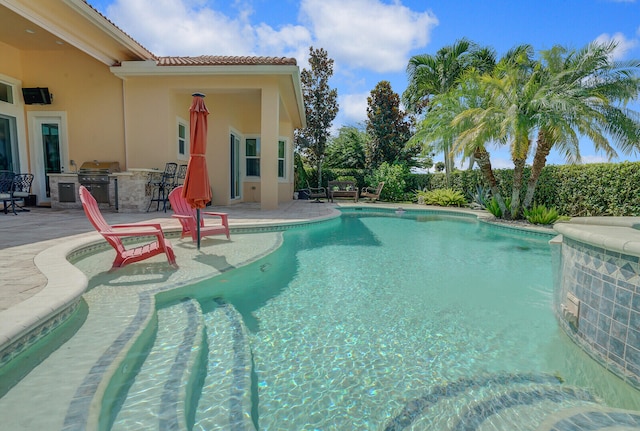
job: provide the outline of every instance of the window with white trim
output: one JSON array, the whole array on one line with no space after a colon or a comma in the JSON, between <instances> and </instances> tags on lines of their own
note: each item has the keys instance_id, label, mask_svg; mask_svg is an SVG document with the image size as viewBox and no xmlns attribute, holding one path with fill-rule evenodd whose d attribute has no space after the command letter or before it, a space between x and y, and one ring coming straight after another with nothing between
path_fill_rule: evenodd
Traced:
<instances>
[{"instance_id":1,"label":"window with white trim","mask_svg":"<svg viewBox=\"0 0 640 431\"><path fill-rule=\"evenodd\" d=\"M189 156L188 128L187 122L179 118L178 117L177 126L177 156L178 160L188 160Z\"/></svg>"},{"instance_id":2,"label":"window with white trim","mask_svg":"<svg viewBox=\"0 0 640 431\"><path fill-rule=\"evenodd\" d=\"M14 103L13 96L13 86L7 83L3 82L0 81L0 101L1 101L12 104Z\"/></svg>"},{"instance_id":3,"label":"window with white trim","mask_svg":"<svg viewBox=\"0 0 640 431\"><path fill-rule=\"evenodd\" d=\"M278 143L278 178L285 179L286 177L286 142L283 140L279 140Z\"/></svg>"},{"instance_id":4,"label":"window with white trim","mask_svg":"<svg viewBox=\"0 0 640 431\"><path fill-rule=\"evenodd\" d=\"M245 141L245 150L246 170L245 172L246 176L260 177L260 138L247 138Z\"/></svg>"}]
</instances>

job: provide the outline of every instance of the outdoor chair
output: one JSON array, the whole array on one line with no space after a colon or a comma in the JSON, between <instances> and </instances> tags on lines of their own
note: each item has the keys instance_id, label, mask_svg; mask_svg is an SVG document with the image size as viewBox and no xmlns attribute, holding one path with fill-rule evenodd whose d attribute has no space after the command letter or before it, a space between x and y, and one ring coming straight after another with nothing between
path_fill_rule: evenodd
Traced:
<instances>
[{"instance_id":1,"label":"outdoor chair","mask_svg":"<svg viewBox=\"0 0 640 431\"><path fill-rule=\"evenodd\" d=\"M31 188L34 176L31 174L14 174L11 190L13 198L11 205L14 213L16 213L16 206L21 211L27 212L30 210L24 207L25 201L29 196L31 192ZM22 205L17 204L18 201L22 201ZM5 205L5 210L7 209Z\"/></svg>"},{"instance_id":2,"label":"outdoor chair","mask_svg":"<svg viewBox=\"0 0 640 431\"><path fill-rule=\"evenodd\" d=\"M165 254L170 265L177 267L174 252L170 242L164 236L160 224L139 223L129 224L109 225L104 218L95 199L86 187L80 185L79 192L80 197L86 216L94 227L116 251L116 257L112 265L112 270L123 267L129 264L147 259L160 254ZM121 240L126 237L155 237L155 241L126 249Z\"/></svg>"},{"instance_id":3,"label":"outdoor chair","mask_svg":"<svg viewBox=\"0 0 640 431\"><path fill-rule=\"evenodd\" d=\"M184 181L186 177L187 169L188 165L184 164L180 164L182 165L179 165L176 173L176 178L174 186L174 188L183 185Z\"/></svg>"},{"instance_id":4,"label":"outdoor chair","mask_svg":"<svg viewBox=\"0 0 640 431\"><path fill-rule=\"evenodd\" d=\"M377 200L379 200L381 192L385 183L384 182L380 182L376 188L368 187L363 187L361 190L360 194L360 198L366 198L370 199L370 201L374 202Z\"/></svg>"},{"instance_id":5,"label":"outdoor chair","mask_svg":"<svg viewBox=\"0 0 640 431\"><path fill-rule=\"evenodd\" d=\"M169 195L169 199L171 207L174 212L172 216L180 221L182 228L181 240L186 236L190 236L194 242L198 240L197 233L197 216L196 209L192 208L182 195L183 186L177 186ZM213 235L221 234L225 234L228 240L230 237L228 218L228 214L219 212L201 211L200 226L200 238ZM204 219L204 215L219 217L221 224L211 225L205 225Z\"/></svg>"},{"instance_id":6,"label":"outdoor chair","mask_svg":"<svg viewBox=\"0 0 640 431\"><path fill-rule=\"evenodd\" d=\"M315 202L318 203L323 202L319 199L323 198L327 198L327 191L325 187L321 187L315 188L311 187L307 181L307 193L310 199L315 199L311 202Z\"/></svg>"},{"instance_id":7,"label":"outdoor chair","mask_svg":"<svg viewBox=\"0 0 640 431\"><path fill-rule=\"evenodd\" d=\"M0 200L2 200L5 214L9 213L7 208L12 207L15 215L14 199L12 191L13 183L13 179L15 175L12 171L6 171L2 170L4 171L0 171Z\"/></svg>"},{"instance_id":8,"label":"outdoor chair","mask_svg":"<svg viewBox=\"0 0 640 431\"><path fill-rule=\"evenodd\" d=\"M156 211L159 211L161 203L164 211L166 213L168 196L169 192L174 188L176 179L176 174L178 166L177 163L169 162L171 163L166 163L164 171L151 174L149 180L148 184L151 189L151 199L147 211L148 213L154 201L156 203Z\"/></svg>"}]
</instances>

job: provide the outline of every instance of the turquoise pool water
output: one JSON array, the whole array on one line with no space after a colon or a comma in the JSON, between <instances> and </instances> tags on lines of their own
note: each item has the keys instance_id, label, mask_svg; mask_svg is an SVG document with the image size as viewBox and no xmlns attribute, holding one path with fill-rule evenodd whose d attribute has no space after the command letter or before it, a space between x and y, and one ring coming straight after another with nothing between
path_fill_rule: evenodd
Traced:
<instances>
[{"instance_id":1,"label":"turquoise pool water","mask_svg":"<svg viewBox=\"0 0 640 431\"><path fill-rule=\"evenodd\" d=\"M564 393L562 402L549 402L542 407L514 413L514 429L527 429L552 411L602 401L619 408L640 408L639 395L595 364L561 333L553 316L551 256L548 237L498 229L468 218L426 215L386 215L347 213L340 219L309 228L289 230L281 249L253 264L188 288L191 295L201 300L204 310L217 308L216 302L207 301L212 295L233 305L243 315L254 362L254 422L262 429L317 429L353 430L402 429L408 422L420 429L445 429L443 425L479 399L501 395L498 387L507 381L517 385L506 392L520 393L534 384L560 383L583 389L594 397ZM452 385L460 390L449 398L441 395L439 405L429 400L429 415L424 415L425 397Z\"/></svg>"}]
</instances>

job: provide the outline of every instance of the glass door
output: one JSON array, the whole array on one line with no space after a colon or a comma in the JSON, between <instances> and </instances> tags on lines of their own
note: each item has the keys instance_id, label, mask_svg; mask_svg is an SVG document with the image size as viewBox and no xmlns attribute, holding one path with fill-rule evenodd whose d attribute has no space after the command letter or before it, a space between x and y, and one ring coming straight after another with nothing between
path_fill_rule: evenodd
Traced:
<instances>
[{"instance_id":1,"label":"glass door","mask_svg":"<svg viewBox=\"0 0 640 431\"><path fill-rule=\"evenodd\" d=\"M44 159L44 172L46 180L45 186L46 190L46 197L50 199L50 187L48 174L53 173L61 173L62 171L59 130L59 124L54 122L50 123L40 123L40 130L42 143L42 147Z\"/></svg>"},{"instance_id":2,"label":"glass door","mask_svg":"<svg viewBox=\"0 0 640 431\"><path fill-rule=\"evenodd\" d=\"M68 157L68 146L66 130L66 113L56 111L38 112L34 111L27 113L29 123L32 133L30 157L32 173L34 174L33 191L38 197L38 201L46 205L51 202L51 189L48 175L64 173L66 161Z\"/></svg>"},{"instance_id":3,"label":"glass door","mask_svg":"<svg viewBox=\"0 0 640 431\"><path fill-rule=\"evenodd\" d=\"M236 199L240 198L240 139L232 133L230 136L230 199Z\"/></svg>"},{"instance_id":4,"label":"glass door","mask_svg":"<svg viewBox=\"0 0 640 431\"><path fill-rule=\"evenodd\" d=\"M13 117L4 115L0 115L0 170L6 170L19 173L20 167L17 143L16 134L16 119Z\"/></svg>"}]
</instances>

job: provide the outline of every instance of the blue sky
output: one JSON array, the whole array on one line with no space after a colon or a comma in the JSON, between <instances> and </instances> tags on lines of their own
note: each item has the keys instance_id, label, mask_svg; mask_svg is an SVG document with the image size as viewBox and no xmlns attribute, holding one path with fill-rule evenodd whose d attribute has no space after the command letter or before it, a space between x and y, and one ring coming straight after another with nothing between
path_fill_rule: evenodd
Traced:
<instances>
[{"instance_id":1,"label":"blue sky","mask_svg":"<svg viewBox=\"0 0 640 431\"><path fill-rule=\"evenodd\" d=\"M457 0L204 0L88 0L89 3L144 46L157 55L193 56L202 55L255 55L296 57L301 68L307 67L308 46L323 47L335 62L331 86L338 89L340 110L333 127L362 124L366 118L366 98L380 80L390 81L394 91L401 94L407 86L406 65L410 56L424 53L431 54L465 36L479 44L493 47L500 55L515 45L528 42L538 51L558 44L577 49L595 40L616 40L619 44L616 58L621 60L640 59L640 0ZM584 163L606 161L604 155L596 153L585 139L580 146ZM494 167L510 166L507 151L491 150ZM640 160L640 154L628 156L620 153L615 161ZM560 164L564 161L556 154L550 154L549 163ZM640 111L640 103L634 103L633 108Z\"/></svg>"}]
</instances>

